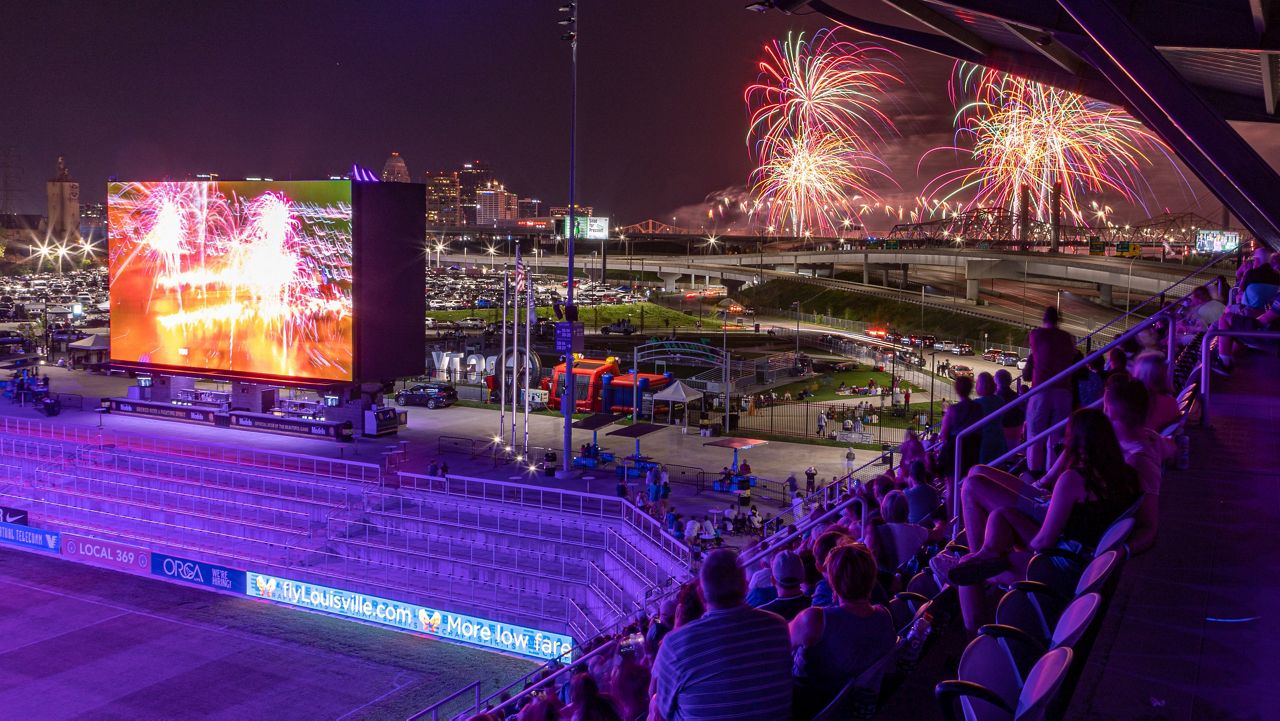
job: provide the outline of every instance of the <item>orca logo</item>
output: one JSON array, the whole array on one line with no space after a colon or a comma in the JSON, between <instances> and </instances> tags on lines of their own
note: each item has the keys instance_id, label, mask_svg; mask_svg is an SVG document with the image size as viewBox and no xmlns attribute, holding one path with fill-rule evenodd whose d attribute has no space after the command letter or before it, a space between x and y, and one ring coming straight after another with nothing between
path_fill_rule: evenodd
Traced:
<instances>
[{"instance_id":1,"label":"orca logo","mask_svg":"<svg viewBox=\"0 0 1280 721\"><path fill-rule=\"evenodd\" d=\"M163 562L163 574L195 583L205 583L200 566L193 562L170 558L166 558Z\"/></svg>"}]
</instances>

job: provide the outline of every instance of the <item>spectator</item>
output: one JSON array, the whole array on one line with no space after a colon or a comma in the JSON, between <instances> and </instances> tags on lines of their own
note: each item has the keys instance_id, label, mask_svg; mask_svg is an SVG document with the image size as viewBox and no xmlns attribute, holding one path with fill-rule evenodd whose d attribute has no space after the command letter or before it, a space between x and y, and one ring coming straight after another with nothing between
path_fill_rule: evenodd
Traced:
<instances>
[{"instance_id":1,"label":"spectator","mask_svg":"<svg viewBox=\"0 0 1280 721\"><path fill-rule=\"evenodd\" d=\"M841 543L852 541L854 536L845 528L838 526L834 526L819 535L814 544L813 551L815 564L822 577L815 585L812 596L812 605L820 607L830 606L835 603L832 587L828 579L828 575L825 563L830 552L833 548Z\"/></svg>"},{"instance_id":2,"label":"spectator","mask_svg":"<svg viewBox=\"0 0 1280 721\"><path fill-rule=\"evenodd\" d=\"M773 612L788 621L792 620L802 611L811 606L811 598L803 593L801 587L804 580L805 568L800 556L793 552L784 550L776 554L772 562L772 574L777 597L773 600L759 607L762 610Z\"/></svg>"},{"instance_id":3,"label":"spectator","mask_svg":"<svg viewBox=\"0 0 1280 721\"><path fill-rule=\"evenodd\" d=\"M876 582L877 564L870 551L862 544L845 542L832 549L827 557L828 577L835 592L837 603L829 607L805 609L791 623L792 645L796 648L794 670L797 682L795 719L810 719L830 702L849 680L860 675L892 650L896 642L896 634L888 611L871 603L870 597Z\"/></svg>"},{"instance_id":4,"label":"spectator","mask_svg":"<svg viewBox=\"0 0 1280 721\"><path fill-rule=\"evenodd\" d=\"M684 533L685 538L688 543L692 544L697 541L701 533L701 525L695 517L691 516L685 524Z\"/></svg>"},{"instance_id":5,"label":"spectator","mask_svg":"<svg viewBox=\"0 0 1280 721\"><path fill-rule=\"evenodd\" d=\"M958 400L949 406L944 413L941 430L942 448L939 460L942 473L946 477L953 473L957 444L957 434L980 420L982 416L981 410L970 397L973 389L973 377L961 376L953 381ZM981 445L981 436L970 433L963 441L961 449L961 475L978 462Z\"/></svg>"},{"instance_id":6,"label":"spectator","mask_svg":"<svg viewBox=\"0 0 1280 721\"><path fill-rule=\"evenodd\" d=\"M992 462L1008 450L1002 424L993 422L985 425L980 432L979 462L984 464ZM995 413L1004 406L1004 400L997 395L995 380L989 372L982 372L977 377L975 387L978 398L974 401L984 418Z\"/></svg>"},{"instance_id":7,"label":"spectator","mask_svg":"<svg viewBox=\"0 0 1280 721\"><path fill-rule=\"evenodd\" d=\"M905 467L909 468L914 462L918 461L922 462L926 460L926 453L922 442L919 436L915 431L909 429L905 431L903 441L900 447L901 459L901 467Z\"/></svg>"},{"instance_id":8,"label":"spectator","mask_svg":"<svg viewBox=\"0 0 1280 721\"><path fill-rule=\"evenodd\" d=\"M908 520L912 523L923 523L936 511L940 504L937 492L929 482L926 466L922 461L916 461L911 464L907 477L907 488L903 491L908 503Z\"/></svg>"},{"instance_id":9,"label":"spectator","mask_svg":"<svg viewBox=\"0 0 1280 721\"><path fill-rule=\"evenodd\" d=\"M544 696L539 696L521 709L517 717L517 721L560 721L559 702L552 697Z\"/></svg>"},{"instance_id":10,"label":"spectator","mask_svg":"<svg viewBox=\"0 0 1280 721\"><path fill-rule=\"evenodd\" d=\"M828 420L825 411L820 411L816 419L817 435L821 436L825 436L825 431Z\"/></svg>"},{"instance_id":11,"label":"spectator","mask_svg":"<svg viewBox=\"0 0 1280 721\"><path fill-rule=\"evenodd\" d=\"M1038 552L1059 544L1074 552L1094 548L1104 532L1137 500L1139 493L1137 473L1126 462L1114 429L1103 412L1092 409L1082 409L1072 414L1067 426L1064 469L1056 482L1042 523L1013 506L999 507L988 516L981 545L948 572L949 580L956 585L973 585L1011 567L1010 553L1020 549Z\"/></svg>"},{"instance_id":12,"label":"spectator","mask_svg":"<svg viewBox=\"0 0 1280 721\"><path fill-rule=\"evenodd\" d=\"M1135 525L1128 544L1131 554L1144 552L1153 546L1158 528L1158 504L1162 478L1163 462L1173 454L1172 442L1153 430L1146 420L1150 417L1148 388L1140 380L1118 375L1109 380L1104 397L1104 413L1111 420L1126 461L1135 471L1143 495L1135 515Z\"/></svg>"},{"instance_id":13,"label":"spectator","mask_svg":"<svg viewBox=\"0 0 1280 721\"><path fill-rule=\"evenodd\" d=\"M695 584L688 584L679 592L675 610L673 630L678 629L702 617L705 612L705 605L702 599L699 587Z\"/></svg>"},{"instance_id":14,"label":"spectator","mask_svg":"<svg viewBox=\"0 0 1280 721\"><path fill-rule=\"evenodd\" d=\"M815 490L817 471L815 466L811 465L804 472L806 479L806 486L805 490L806 494L812 494Z\"/></svg>"},{"instance_id":15,"label":"spectator","mask_svg":"<svg viewBox=\"0 0 1280 721\"><path fill-rule=\"evenodd\" d=\"M643 721L648 717L649 689L651 682L650 670L645 663L641 663L634 654L621 654L614 671L611 685L619 713L623 721Z\"/></svg>"},{"instance_id":16,"label":"spectator","mask_svg":"<svg viewBox=\"0 0 1280 721\"><path fill-rule=\"evenodd\" d=\"M715 526L708 516L704 515L703 518L701 532L701 537L704 539L714 539L716 532Z\"/></svg>"},{"instance_id":17,"label":"spectator","mask_svg":"<svg viewBox=\"0 0 1280 721\"><path fill-rule=\"evenodd\" d=\"M759 607L773 600L776 596L771 568L767 557L761 557L754 566L755 570L747 569L749 573L748 580L748 590L746 602L749 606Z\"/></svg>"},{"instance_id":18,"label":"spectator","mask_svg":"<svg viewBox=\"0 0 1280 721\"><path fill-rule=\"evenodd\" d=\"M786 480L787 489L790 496L794 497L798 490L798 481L794 472L791 472Z\"/></svg>"},{"instance_id":19,"label":"spectator","mask_svg":"<svg viewBox=\"0 0 1280 721\"><path fill-rule=\"evenodd\" d=\"M1056 307L1048 306L1044 311L1042 327L1031 330L1029 337L1031 352L1028 362L1034 393L1027 402L1026 432L1030 438L1046 430L1067 417L1071 411L1071 389L1061 381L1049 386L1049 381L1071 366L1075 351L1074 341L1071 335L1058 328L1058 313ZM1043 476L1051 460L1051 450L1062 439L1057 432L1029 447L1027 451L1028 470L1036 478Z\"/></svg>"},{"instance_id":20,"label":"spectator","mask_svg":"<svg viewBox=\"0 0 1280 721\"><path fill-rule=\"evenodd\" d=\"M570 683L569 705L562 709L559 718L565 721L622 721L612 700L601 694L595 679L588 672L579 672L574 675Z\"/></svg>"},{"instance_id":21,"label":"spectator","mask_svg":"<svg viewBox=\"0 0 1280 721\"><path fill-rule=\"evenodd\" d=\"M852 473L856 468L856 456L853 446L848 446L845 455L845 467L846 473Z\"/></svg>"},{"instance_id":22,"label":"spectator","mask_svg":"<svg viewBox=\"0 0 1280 721\"><path fill-rule=\"evenodd\" d=\"M668 532L674 532L678 515L675 511L675 507L669 507L666 512L664 521Z\"/></svg>"},{"instance_id":23,"label":"spectator","mask_svg":"<svg viewBox=\"0 0 1280 721\"><path fill-rule=\"evenodd\" d=\"M788 672L791 657L787 624L778 615L750 608L745 604L746 582L734 552L720 549L709 553L700 570L700 585L708 608L703 617L671 632L660 646L653 668L655 695L652 716L667 721L700 721L706 719L733 719L737 721L774 721L790 718L792 685Z\"/></svg>"},{"instance_id":24,"label":"spectator","mask_svg":"<svg viewBox=\"0 0 1280 721\"><path fill-rule=\"evenodd\" d=\"M1007 447L1012 448L1020 443L1022 435L1022 426L1025 419L1025 410L1021 405L1008 411L1002 416L1001 425L1004 432ZM1012 388L1013 379L1011 373L1004 367L995 372L993 377L996 385L996 395L1002 399L1007 406L1018 398L1018 392Z\"/></svg>"},{"instance_id":25,"label":"spectator","mask_svg":"<svg viewBox=\"0 0 1280 721\"><path fill-rule=\"evenodd\" d=\"M1146 427L1156 431L1162 430L1180 419L1181 412L1170 388L1167 365L1162 355L1155 354L1145 354L1135 361L1132 376L1144 385L1148 394Z\"/></svg>"}]
</instances>

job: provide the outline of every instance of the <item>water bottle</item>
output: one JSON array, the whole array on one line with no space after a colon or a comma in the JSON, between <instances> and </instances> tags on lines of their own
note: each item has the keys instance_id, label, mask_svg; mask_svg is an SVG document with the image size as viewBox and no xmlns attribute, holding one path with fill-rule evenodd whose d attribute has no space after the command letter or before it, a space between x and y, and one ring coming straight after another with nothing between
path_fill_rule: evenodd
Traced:
<instances>
[{"instance_id":1,"label":"water bottle","mask_svg":"<svg viewBox=\"0 0 1280 721\"><path fill-rule=\"evenodd\" d=\"M1189 436L1184 433L1177 436L1176 441L1177 448L1176 459L1176 468L1179 470L1187 470L1190 465L1190 441Z\"/></svg>"},{"instance_id":2,"label":"water bottle","mask_svg":"<svg viewBox=\"0 0 1280 721\"><path fill-rule=\"evenodd\" d=\"M908 670L914 667L918 662L922 652L923 646L931 631L932 618L930 613L923 613L918 616L907 633L907 644L900 662L900 667Z\"/></svg>"}]
</instances>

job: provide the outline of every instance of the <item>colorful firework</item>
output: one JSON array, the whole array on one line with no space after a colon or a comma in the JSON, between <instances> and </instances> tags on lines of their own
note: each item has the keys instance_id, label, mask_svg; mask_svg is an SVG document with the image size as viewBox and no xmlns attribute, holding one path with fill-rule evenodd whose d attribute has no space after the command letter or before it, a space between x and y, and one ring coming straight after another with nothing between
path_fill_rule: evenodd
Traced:
<instances>
[{"instance_id":1,"label":"colorful firework","mask_svg":"<svg viewBox=\"0 0 1280 721\"><path fill-rule=\"evenodd\" d=\"M1083 96L977 66L959 63L949 88L957 128L953 145L928 151L924 157L941 150L969 154L975 164L942 173L929 182L923 194L947 204L968 193L974 194L964 207L1017 207L1021 187L1028 187L1031 216L1041 220L1049 219L1055 186L1061 185L1062 212L1082 219L1083 194L1117 193L1130 203L1146 208L1144 200L1152 194L1139 168L1151 164L1153 155L1169 156L1163 142L1123 110Z\"/></svg>"},{"instance_id":2,"label":"colorful firework","mask_svg":"<svg viewBox=\"0 0 1280 721\"><path fill-rule=\"evenodd\" d=\"M890 70L895 55L882 47L835 40L833 32L823 29L807 41L803 33L766 46L757 82L747 88L744 97L751 114L747 139L757 166L749 182L758 208L762 202L770 227L789 227L798 236L812 231L833 232L840 219L860 214L854 202L863 198L877 199L872 183L882 179L892 182L886 167L874 150L889 135L896 134L891 120L876 106L890 85L900 81Z\"/></svg>"},{"instance_id":3,"label":"colorful firework","mask_svg":"<svg viewBox=\"0 0 1280 721\"><path fill-rule=\"evenodd\" d=\"M115 360L266 375L350 380L352 340L351 260L352 256L350 189L347 183L195 183L113 183L109 189L109 256L112 322L112 356Z\"/></svg>"}]
</instances>

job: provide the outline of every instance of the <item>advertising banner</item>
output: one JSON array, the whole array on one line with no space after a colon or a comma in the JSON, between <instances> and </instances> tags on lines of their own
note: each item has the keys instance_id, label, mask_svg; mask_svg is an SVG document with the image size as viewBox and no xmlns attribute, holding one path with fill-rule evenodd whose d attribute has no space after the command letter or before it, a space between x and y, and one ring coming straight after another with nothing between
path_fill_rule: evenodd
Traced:
<instances>
[{"instance_id":1,"label":"advertising banner","mask_svg":"<svg viewBox=\"0 0 1280 721\"><path fill-rule=\"evenodd\" d=\"M151 567L150 552L145 548L109 541L63 533L61 547L63 557L100 566L135 572L145 572Z\"/></svg>"},{"instance_id":2,"label":"advertising banner","mask_svg":"<svg viewBox=\"0 0 1280 721\"><path fill-rule=\"evenodd\" d=\"M28 512L24 510L0 506L0 522L19 525L29 525L28 520Z\"/></svg>"},{"instance_id":3,"label":"advertising banner","mask_svg":"<svg viewBox=\"0 0 1280 721\"><path fill-rule=\"evenodd\" d=\"M246 589L246 572L221 566L155 553L151 553L151 571L154 575L240 594L244 594Z\"/></svg>"},{"instance_id":4,"label":"advertising banner","mask_svg":"<svg viewBox=\"0 0 1280 721\"><path fill-rule=\"evenodd\" d=\"M572 648L573 642L570 637L416 605L257 573L249 571L247 591L249 596L379 624L544 660L554 659Z\"/></svg>"},{"instance_id":5,"label":"advertising banner","mask_svg":"<svg viewBox=\"0 0 1280 721\"><path fill-rule=\"evenodd\" d=\"M179 406L168 403L141 401L119 398L109 398L108 402L113 413L138 415L199 423L213 424L215 420L215 414L213 410L183 406Z\"/></svg>"},{"instance_id":6,"label":"advertising banner","mask_svg":"<svg viewBox=\"0 0 1280 721\"><path fill-rule=\"evenodd\" d=\"M60 545L59 532L39 529L13 523L0 523L0 542L30 549L54 553L58 553Z\"/></svg>"}]
</instances>

